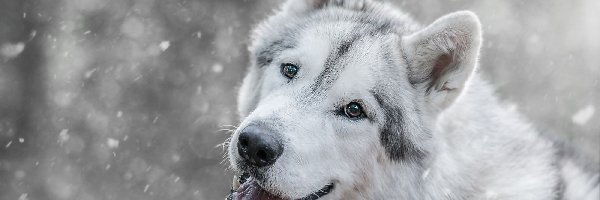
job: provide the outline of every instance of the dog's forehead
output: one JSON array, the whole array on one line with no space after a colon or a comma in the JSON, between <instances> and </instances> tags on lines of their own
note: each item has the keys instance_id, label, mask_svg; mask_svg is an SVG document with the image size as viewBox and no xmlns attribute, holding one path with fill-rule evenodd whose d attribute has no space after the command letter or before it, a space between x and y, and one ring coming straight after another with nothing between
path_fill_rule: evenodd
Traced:
<instances>
[{"instance_id":1,"label":"dog's forehead","mask_svg":"<svg viewBox=\"0 0 600 200\"><path fill-rule=\"evenodd\" d=\"M294 93L298 101L310 105L315 105L316 101L329 104L333 101L342 101L379 89L381 80L403 78L396 73L403 65L401 53L400 40L405 31L402 24L396 24L391 20L375 20L373 16L351 15L330 15L326 12L322 12L319 17L307 16L299 18L276 18L262 25L255 30L252 44L250 48L254 66L258 68L260 73L259 77L274 76L275 70L271 70L285 63L299 64L300 70L299 76L290 83L282 87L268 87L262 90L261 96L266 96L278 90L277 94ZM319 101L324 98L330 99L332 101Z\"/></svg>"},{"instance_id":2,"label":"dog's forehead","mask_svg":"<svg viewBox=\"0 0 600 200\"><path fill-rule=\"evenodd\" d=\"M392 34L368 34L372 28L359 23L341 22L331 22L308 28L297 34L299 35L297 45L297 49L303 57L298 58L309 75L302 81L311 82L310 89L311 95L322 93L332 90L336 93L363 92L371 90L377 76L377 72L386 67L393 67L393 55L395 49L400 50L397 41L397 36Z\"/></svg>"}]
</instances>

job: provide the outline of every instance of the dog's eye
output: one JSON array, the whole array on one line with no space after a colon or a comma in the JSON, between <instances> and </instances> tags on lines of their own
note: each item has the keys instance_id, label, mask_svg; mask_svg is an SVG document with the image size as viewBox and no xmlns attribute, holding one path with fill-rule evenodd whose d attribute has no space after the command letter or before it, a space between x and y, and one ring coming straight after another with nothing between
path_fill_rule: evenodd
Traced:
<instances>
[{"instance_id":1,"label":"dog's eye","mask_svg":"<svg viewBox=\"0 0 600 200\"><path fill-rule=\"evenodd\" d=\"M363 112L362 106L358 103L357 102L353 102L348 104L347 104L344 110L345 113L347 117L351 118L355 118L363 116L364 113Z\"/></svg>"},{"instance_id":2,"label":"dog's eye","mask_svg":"<svg viewBox=\"0 0 600 200\"><path fill-rule=\"evenodd\" d=\"M288 78L291 79L294 77L295 77L299 70L298 66L289 63L285 63L281 65L281 73Z\"/></svg>"}]
</instances>

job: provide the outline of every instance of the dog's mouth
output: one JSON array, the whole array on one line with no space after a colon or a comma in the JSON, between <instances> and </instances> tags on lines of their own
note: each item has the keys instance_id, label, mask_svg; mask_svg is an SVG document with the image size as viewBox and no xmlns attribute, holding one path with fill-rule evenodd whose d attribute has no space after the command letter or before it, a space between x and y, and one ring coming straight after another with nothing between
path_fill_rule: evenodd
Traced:
<instances>
[{"instance_id":1,"label":"dog's mouth","mask_svg":"<svg viewBox=\"0 0 600 200\"><path fill-rule=\"evenodd\" d=\"M234 178L231 193L227 196L226 200L284 200L284 198L279 197L267 191L261 187L258 183L256 179L250 176L246 172L238 178ZM322 188L304 197L296 200L316 200L330 193L334 189L334 185L335 184L331 183L326 185Z\"/></svg>"}]
</instances>

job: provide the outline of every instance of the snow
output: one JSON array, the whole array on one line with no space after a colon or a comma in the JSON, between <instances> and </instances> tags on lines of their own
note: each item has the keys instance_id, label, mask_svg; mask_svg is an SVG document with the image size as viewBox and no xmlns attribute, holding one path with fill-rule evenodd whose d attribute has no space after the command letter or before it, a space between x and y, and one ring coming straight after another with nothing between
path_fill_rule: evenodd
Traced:
<instances>
[{"instance_id":1,"label":"snow","mask_svg":"<svg viewBox=\"0 0 600 200\"><path fill-rule=\"evenodd\" d=\"M217 74L221 73L223 70L223 65L219 63L215 63L212 67L212 71Z\"/></svg>"},{"instance_id":2,"label":"snow","mask_svg":"<svg viewBox=\"0 0 600 200\"><path fill-rule=\"evenodd\" d=\"M18 200L29 200L28 195L28 193L23 193L19 196Z\"/></svg>"},{"instance_id":3,"label":"snow","mask_svg":"<svg viewBox=\"0 0 600 200\"><path fill-rule=\"evenodd\" d=\"M590 104L585 107L580 109L572 115L571 119L573 123L574 123L581 126L585 125L594 115L595 111L595 107L594 106Z\"/></svg>"},{"instance_id":4,"label":"snow","mask_svg":"<svg viewBox=\"0 0 600 200\"><path fill-rule=\"evenodd\" d=\"M94 68L91 70L87 71L84 75L85 78L88 79L98 70L98 68Z\"/></svg>"},{"instance_id":5,"label":"snow","mask_svg":"<svg viewBox=\"0 0 600 200\"><path fill-rule=\"evenodd\" d=\"M162 41L161 43L160 41L159 47L161 50L162 51L166 51L170 46L170 41Z\"/></svg>"},{"instance_id":6,"label":"snow","mask_svg":"<svg viewBox=\"0 0 600 200\"><path fill-rule=\"evenodd\" d=\"M28 41L30 41L34 39L37 35L37 30L33 30L29 35L29 37Z\"/></svg>"},{"instance_id":7,"label":"snow","mask_svg":"<svg viewBox=\"0 0 600 200\"><path fill-rule=\"evenodd\" d=\"M108 137L107 142L108 147L112 149L120 147L119 146L119 140L113 138L109 138Z\"/></svg>"},{"instance_id":8,"label":"snow","mask_svg":"<svg viewBox=\"0 0 600 200\"><path fill-rule=\"evenodd\" d=\"M59 140L60 142L64 142L68 140L69 140L70 137L68 133L69 130L67 129L62 129L59 134Z\"/></svg>"},{"instance_id":9,"label":"snow","mask_svg":"<svg viewBox=\"0 0 600 200\"><path fill-rule=\"evenodd\" d=\"M3 44L0 48L0 56L7 58L14 58L18 56L22 53L25 48L25 43L21 42L16 42L18 43L9 43Z\"/></svg>"}]
</instances>

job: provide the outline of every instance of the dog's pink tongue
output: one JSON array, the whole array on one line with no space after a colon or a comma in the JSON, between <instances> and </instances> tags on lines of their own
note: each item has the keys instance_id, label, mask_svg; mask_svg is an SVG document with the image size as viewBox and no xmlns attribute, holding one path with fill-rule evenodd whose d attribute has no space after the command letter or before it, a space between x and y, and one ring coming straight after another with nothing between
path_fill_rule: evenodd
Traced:
<instances>
[{"instance_id":1,"label":"dog's pink tongue","mask_svg":"<svg viewBox=\"0 0 600 200\"><path fill-rule=\"evenodd\" d=\"M284 200L282 199L274 196L264 190L263 190L252 178L241 185L240 186L234 194L234 199L237 200Z\"/></svg>"}]
</instances>

